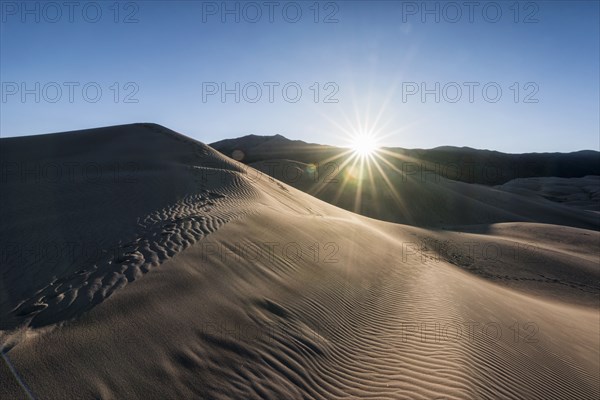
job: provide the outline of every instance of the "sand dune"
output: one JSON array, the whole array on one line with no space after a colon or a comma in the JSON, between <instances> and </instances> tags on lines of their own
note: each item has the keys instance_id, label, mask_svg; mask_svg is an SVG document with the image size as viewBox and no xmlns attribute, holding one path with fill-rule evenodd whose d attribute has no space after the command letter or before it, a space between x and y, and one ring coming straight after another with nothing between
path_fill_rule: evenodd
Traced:
<instances>
[{"instance_id":1,"label":"sand dune","mask_svg":"<svg viewBox=\"0 0 600 400\"><path fill-rule=\"evenodd\" d=\"M516 222L533 222L564 225L596 230L600 229L600 215L550 200L539 194L525 196L515 191L513 182L496 188L479 184L470 184L445 178L438 174L406 174L381 162L377 170L373 166L371 175L364 173L359 179L352 164L335 163L341 167L329 168L321 166L318 172L311 170L311 165L287 159L274 159L249 164L251 167L331 204L369 217L398 223L432 227L438 227ZM593 186L594 178L588 178L587 184ZM598 202L590 198L586 204Z\"/></svg>"},{"instance_id":2,"label":"sand dune","mask_svg":"<svg viewBox=\"0 0 600 400\"><path fill-rule=\"evenodd\" d=\"M585 210L600 211L600 176L588 176L580 178L564 178L552 177L524 178L512 180L498 187L500 189L528 196L539 197L574 207L580 208Z\"/></svg>"},{"instance_id":3,"label":"sand dune","mask_svg":"<svg viewBox=\"0 0 600 400\"><path fill-rule=\"evenodd\" d=\"M441 179L429 184L407 179L399 193L403 208L393 223L375 220L339 208L233 161L207 146L158 125L136 124L85 131L0 140L2 171L0 314L0 335L5 361L0 371L1 398L102 398L319 399L323 398L420 399L590 399L599 398L600 318L598 314L600 239L596 214L537 197ZM355 199L346 193L338 198L350 206ZM336 194L332 184L323 193Z\"/></svg>"}]
</instances>

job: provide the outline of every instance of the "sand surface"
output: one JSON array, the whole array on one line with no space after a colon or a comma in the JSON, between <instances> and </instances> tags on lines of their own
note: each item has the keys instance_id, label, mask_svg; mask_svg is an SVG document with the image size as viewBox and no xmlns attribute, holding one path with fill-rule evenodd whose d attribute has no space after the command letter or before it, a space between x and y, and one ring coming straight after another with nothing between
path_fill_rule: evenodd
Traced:
<instances>
[{"instance_id":1,"label":"sand surface","mask_svg":"<svg viewBox=\"0 0 600 400\"><path fill-rule=\"evenodd\" d=\"M536 178L523 178L512 180L497 187L500 189L529 196L541 197L556 202L586 210L596 211L600 211L600 176L588 176L580 178L540 177Z\"/></svg>"},{"instance_id":2,"label":"sand surface","mask_svg":"<svg viewBox=\"0 0 600 400\"><path fill-rule=\"evenodd\" d=\"M341 209L227 158L207 146L158 125L136 124L85 131L0 140L2 179L1 215L0 336L4 360L0 369L0 398L80 399L205 399L596 399L600 397L600 318L599 314L600 242L597 213L559 203L537 195L440 179L430 184L407 180L399 195L406 205L391 223L369 218Z\"/></svg>"}]
</instances>

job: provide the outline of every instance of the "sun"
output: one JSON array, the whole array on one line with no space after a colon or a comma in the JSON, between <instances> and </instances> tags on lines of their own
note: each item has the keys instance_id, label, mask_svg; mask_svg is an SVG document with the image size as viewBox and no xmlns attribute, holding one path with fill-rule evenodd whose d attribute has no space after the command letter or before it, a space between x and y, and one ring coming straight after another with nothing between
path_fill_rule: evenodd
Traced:
<instances>
[{"instance_id":1,"label":"sun","mask_svg":"<svg viewBox=\"0 0 600 400\"><path fill-rule=\"evenodd\" d=\"M351 141L350 147L355 154L361 157L368 157L374 154L377 150L379 146L375 137L370 135L364 134L360 134L353 137Z\"/></svg>"}]
</instances>

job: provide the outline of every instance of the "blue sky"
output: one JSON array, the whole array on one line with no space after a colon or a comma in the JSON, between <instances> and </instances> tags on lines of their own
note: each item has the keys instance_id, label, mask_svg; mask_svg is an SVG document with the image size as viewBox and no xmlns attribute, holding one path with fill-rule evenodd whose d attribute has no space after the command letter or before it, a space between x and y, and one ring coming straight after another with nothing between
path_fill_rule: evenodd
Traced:
<instances>
[{"instance_id":1,"label":"blue sky","mask_svg":"<svg viewBox=\"0 0 600 400\"><path fill-rule=\"evenodd\" d=\"M117 3L113 1L79 2L71 10L61 2L2 2L0 69L2 88L0 132L2 137L28 135L135 122L156 122L206 143L247 134L281 135L310 142L345 145L350 134L371 132L379 136L383 145L428 148L444 145L468 146L509 152L598 150L600 145L600 102L599 6L597 1L480 2L471 10L460 2L347 1L331 2L277 2L270 19L268 2L135 1ZM231 91L222 98L222 88Z\"/></svg>"}]
</instances>

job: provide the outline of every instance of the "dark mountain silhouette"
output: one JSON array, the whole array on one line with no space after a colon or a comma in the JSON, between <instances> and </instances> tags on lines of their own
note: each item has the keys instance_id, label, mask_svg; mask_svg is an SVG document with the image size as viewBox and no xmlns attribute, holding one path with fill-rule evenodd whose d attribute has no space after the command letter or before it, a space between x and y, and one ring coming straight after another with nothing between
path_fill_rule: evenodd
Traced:
<instances>
[{"instance_id":1,"label":"dark mountain silhouette","mask_svg":"<svg viewBox=\"0 0 600 400\"><path fill-rule=\"evenodd\" d=\"M531 153L513 154L487 150L482 150L465 147L442 146L431 149L384 148L388 155L381 155L402 172L408 174L419 174L425 176L436 174L451 180L489 185L500 185L517 178L540 177L560 177L564 178L581 177L588 175L600 175L600 152L589 150L566 153ZM249 164L271 160L290 160L308 164L313 163L320 163L349 151L344 148L308 143L297 140L290 140L281 135L269 136L248 135L240 138L222 140L209 145L213 148L230 157L236 149L244 154L240 161ZM341 157L338 162L346 157Z\"/></svg>"}]
</instances>

